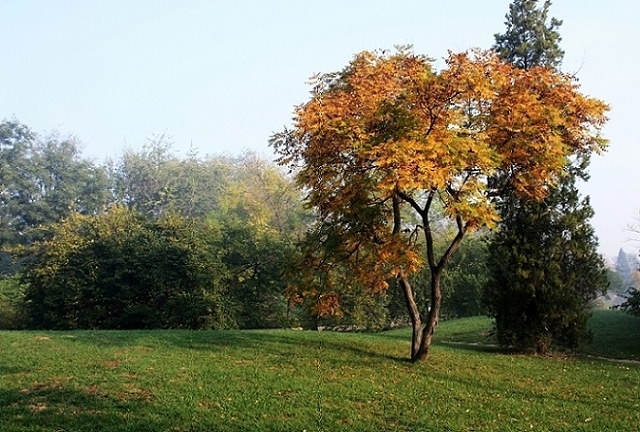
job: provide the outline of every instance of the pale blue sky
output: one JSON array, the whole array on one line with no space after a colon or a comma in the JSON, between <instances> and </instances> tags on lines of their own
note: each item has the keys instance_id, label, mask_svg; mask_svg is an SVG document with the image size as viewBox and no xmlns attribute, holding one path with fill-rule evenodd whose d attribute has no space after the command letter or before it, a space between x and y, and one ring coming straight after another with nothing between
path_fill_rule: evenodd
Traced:
<instances>
[{"instance_id":1,"label":"pale blue sky","mask_svg":"<svg viewBox=\"0 0 640 432\"><path fill-rule=\"evenodd\" d=\"M511 0L428 0L416 1L298 0L118 1L0 0L0 119L15 117L41 134L53 130L76 136L84 143L84 154L101 160L120 156L125 147L141 148L147 137L164 133L173 137L175 151L184 155L192 144L202 154L238 153L247 148L270 157L267 139L290 122L292 108L308 98L307 80L313 73L339 70L359 51L412 43L416 52L441 60L449 50L460 51L473 47L490 48L495 33L504 32L504 18ZM634 222L640 206L640 133L637 117L640 112L640 0L554 0L550 14L565 21L560 30L565 52L564 71L578 71L583 92L612 104L611 120L604 133L612 141L609 153L592 161L592 180L580 188L591 197L596 214L593 220L605 256L615 255L621 246L631 253L640 247L637 242L624 242L633 236L624 229Z\"/></svg>"}]
</instances>

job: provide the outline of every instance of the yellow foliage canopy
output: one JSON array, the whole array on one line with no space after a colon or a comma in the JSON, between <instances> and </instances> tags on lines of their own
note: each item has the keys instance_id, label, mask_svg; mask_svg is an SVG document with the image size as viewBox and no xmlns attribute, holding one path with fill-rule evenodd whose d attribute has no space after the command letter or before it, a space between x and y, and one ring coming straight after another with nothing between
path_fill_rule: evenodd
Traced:
<instances>
[{"instance_id":1,"label":"yellow foliage canopy","mask_svg":"<svg viewBox=\"0 0 640 432\"><path fill-rule=\"evenodd\" d=\"M493 224L498 218L490 199L508 185L522 195L538 199L544 197L546 188L556 180L572 157L583 157L605 150L606 141L599 136L606 119L607 104L581 94L574 77L541 67L524 70L503 62L490 52L476 51L449 55L444 70L435 71L429 59L401 49L393 54L362 52L341 72L315 76L310 100L296 108L293 129L276 135L272 141L281 163L297 169L297 180L309 193L309 204L319 211L319 231L342 240L331 245L342 244L344 258L367 259L371 265L362 273L365 280L377 273L388 276L401 269L411 272L420 266L420 257L414 250L415 241L410 234L414 229L391 208L394 199L414 210L424 230L428 230L428 212L433 199L440 200L446 212L463 231ZM314 251L318 263L328 261L327 254Z\"/></svg>"}]
</instances>

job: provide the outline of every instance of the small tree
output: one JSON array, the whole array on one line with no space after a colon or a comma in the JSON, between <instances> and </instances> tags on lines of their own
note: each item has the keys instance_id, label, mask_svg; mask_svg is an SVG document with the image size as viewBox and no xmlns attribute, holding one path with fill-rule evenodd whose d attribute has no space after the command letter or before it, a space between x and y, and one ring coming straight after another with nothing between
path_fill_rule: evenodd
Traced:
<instances>
[{"instance_id":1,"label":"small tree","mask_svg":"<svg viewBox=\"0 0 640 432\"><path fill-rule=\"evenodd\" d=\"M640 282L640 270L638 262L638 256L634 256L626 253L621 248L616 265L616 270L621 277L624 277L625 285L625 293L628 299L619 307L628 313L640 317ZM636 234L640 233L640 226L630 226L630 231ZM636 219L640 222L640 218Z\"/></svg>"},{"instance_id":2,"label":"small tree","mask_svg":"<svg viewBox=\"0 0 640 432\"><path fill-rule=\"evenodd\" d=\"M340 305L335 285L362 286L375 292L386 289L389 278L396 277L402 287L413 328L411 359L426 360L441 307L441 274L466 233L498 220L490 198L507 186L519 194L542 199L548 183L556 181L569 156L603 150L605 144L598 133L605 120L606 104L581 95L571 77L543 68L517 69L487 52L451 54L443 71L434 71L429 60L402 49L392 54L359 53L343 71L315 77L311 99L296 109L293 129L274 135L272 142L281 163L296 170L298 183L309 192L308 201L319 215L300 265L305 272L296 294L316 298L319 313L331 313ZM447 249L436 258L432 223L435 203L439 203L456 227ZM425 265L430 269L429 307L424 316L418 307L409 277ZM501 182L487 182L489 176Z\"/></svg>"}]
</instances>

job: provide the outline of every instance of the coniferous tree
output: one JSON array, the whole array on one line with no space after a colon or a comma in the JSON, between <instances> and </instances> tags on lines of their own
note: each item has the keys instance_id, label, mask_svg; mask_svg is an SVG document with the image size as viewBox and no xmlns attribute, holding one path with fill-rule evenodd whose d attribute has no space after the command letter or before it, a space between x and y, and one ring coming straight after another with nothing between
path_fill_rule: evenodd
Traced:
<instances>
[{"instance_id":1,"label":"coniferous tree","mask_svg":"<svg viewBox=\"0 0 640 432\"><path fill-rule=\"evenodd\" d=\"M496 42L493 48L501 58L523 69L529 69L536 66L544 66L557 70L561 64L564 54L559 45L561 38L557 30L563 22L553 17L547 25L549 7L551 6L551 0L546 0L540 10L537 6L538 0L515 0L509 7L509 12L506 16L505 24L507 28L506 33L494 35Z\"/></svg>"},{"instance_id":2,"label":"coniferous tree","mask_svg":"<svg viewBox=\"0 0 640 432\"><path fill-rule=\"evenodd\" d=\"M501 216L500 230L495 236L489 249L489 265L492 276L485 294L489 308L496 321L496 334L501 345L545 353L554 345L575 348L590 336L585 325L590 314L589 303L607 284L605 264L596 251L597 240L588 220L594 215L588 198L581 198L576 187L577 179L587 180L588 158L578 158L567 166L564 174L555 185L549 186L547 198L539 202L520 197L512 190L506 190L496 202ZM506 20L507 32L495 36L496 43L493 47L501 58L522 68L546 67L557 70L564 54L559 46L560 36L557 29L562 23L554 18L548 23L548 10L551 4L548 0L538 9L537 0L516 0L511 4Z\"/></svg>"},{"instance_id":3,"label":"coniferous tree","mask_svg":"<svg viewBox=\"0 0 640 432\"><path fill-rule=\"evenodd\" d=\"M623 249L620 249L615 265L615 271L622 281L622 293L626 292L629 288L637 288L638 277L637 273L638 262L636 256L633 254L626 253Z\"/></svg>"}]
</instances>

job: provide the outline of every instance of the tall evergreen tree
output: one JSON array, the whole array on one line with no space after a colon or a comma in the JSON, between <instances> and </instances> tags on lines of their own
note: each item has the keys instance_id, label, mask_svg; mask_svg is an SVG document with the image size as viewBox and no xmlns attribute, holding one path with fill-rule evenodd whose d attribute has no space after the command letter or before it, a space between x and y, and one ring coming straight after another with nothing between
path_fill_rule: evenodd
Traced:
<instances>
[{"instance_id":1,"label":"tall evergreen tree","mask_svg":"<svg viewBox=\"0 0 640 432\"><path fill-rule=\"evenodd\" d=\"M635 255L626 253L621 247L615 265L615 270L621 279L623 286L623 292L626 292L629 288L634 287L637 283L637 260Z\"/></svg>"},{"instance_id":2,"label":"tall evergreen tree","mask_svg":"<svg viewBox=\"0 0 640 432\"><path fill-rule=\"evenodd\" d=\"M605 264L601 256L597 254L597 240L588 220L594 215L588 198L581 198L576 187L576 179L588 180L586 169L590 160L577 158L566 168L565 173L555 185L549 187L547 197L540 202L518 197L512 190L506 190L496 203L501 215L500 231L495 236L489 249L489 264L492 277L485 292L489 308L496 321L496 331L499 342L503 345L545 354L553 345L575 348L590 336L585 325L590 314L589 303L607 284ZM495 35L494 49L501 58L522 68L545 67L557 70L564 54L558 45L561 39L557 29L562 22L553 18L548 23L548 10L551 4L548 0L538 9L537 0L515 0L510 6L506 19L507 32Z\"/></svg>"},{"instance_id":3,"label":"tall evergreen tree","mask_svg":"<svg viewBox=\"0 0 640 432\"><path fill-rule=\"evenodd\" d=\"M562 21L552 18L547 24L549 7L552 5L550 0L545 1L542 8L538 8L538 0L515 0L509 7L509 12L506 16L505 24L507 28L506 33L494 35L496 43L493 48L501 58L523 69L529 69L535 66L545 66L557 70L561 64L564 54L559 45L561 38L557 29L562 25Z\"/></svg>"}]
</instances>

